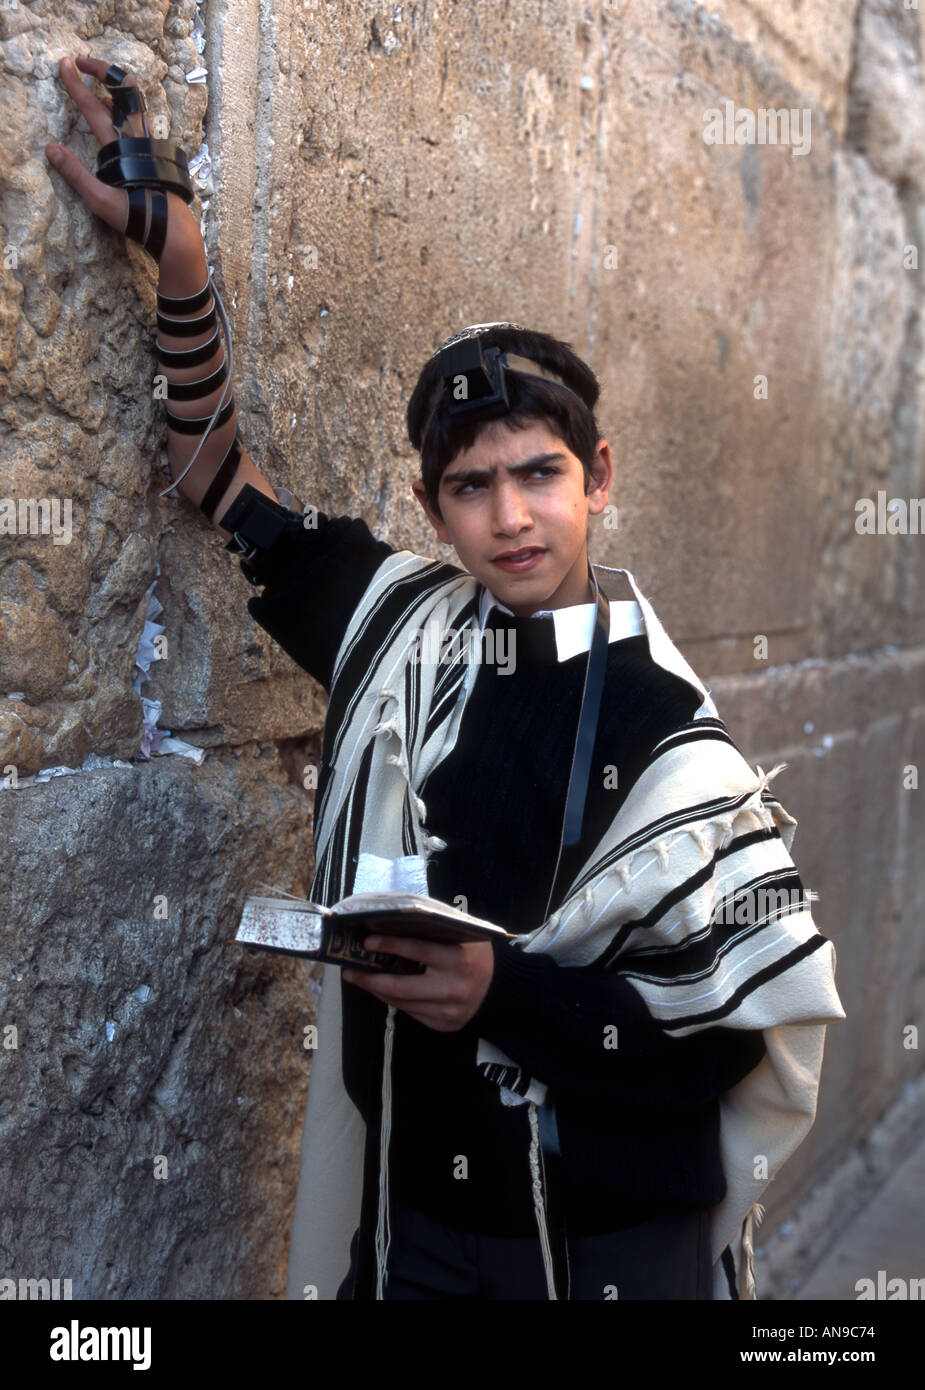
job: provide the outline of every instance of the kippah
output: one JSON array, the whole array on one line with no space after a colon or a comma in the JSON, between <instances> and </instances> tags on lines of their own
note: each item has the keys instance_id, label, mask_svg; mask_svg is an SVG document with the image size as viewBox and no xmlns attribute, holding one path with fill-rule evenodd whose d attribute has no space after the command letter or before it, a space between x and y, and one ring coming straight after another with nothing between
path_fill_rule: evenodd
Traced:
<instances>
[{"instance_id":1,"label":"kippah","mask_svg":"<svg viewBox=\"0 0 925 1390\"><path fill-rule=\"evenodd\" d=\"M429 360L433 360L440 352L462 340L472 337L478 336L489 329L496 327L510 328L520 331L528 331L523 326L502 321L472 325L462 330L441 344L434 352Z\"/></svg>"},{"instance_id":2,"label":"kippah","mask_svg":"<svg viewBox=\"0 0 925 1390\"><path fill-rule=\"evenodd\" d=\"M510 370L518 371L548 379L562 386L572 394L587 408L587 402L556 372L542 366L531 358L507 350L503 355ZM429 361L433 361L442 351L465 339L476 337L495 327L512 329L523 332L529 331L522 326L504 321L492 322L472 325L462 330L440 345L431 356ZM442 383L436 390L432 405L420 437L422 446L443 398L444 389Z\"/></svg>"}]
</instances>

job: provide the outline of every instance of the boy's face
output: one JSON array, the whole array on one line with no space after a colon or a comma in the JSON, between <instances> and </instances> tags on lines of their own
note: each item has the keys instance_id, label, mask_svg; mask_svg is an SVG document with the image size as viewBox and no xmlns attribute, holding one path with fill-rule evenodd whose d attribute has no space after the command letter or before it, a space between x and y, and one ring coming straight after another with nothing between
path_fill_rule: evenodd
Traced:
<instances>
[{"instance_id":1,"label":"boy's face","mask_svg":"<svg viewBox=\"0 0 925 1390\"><path fill-rule=\"evenodd\" d=\"M411 485L440 539L454 547L464 568L482 582L498 600L522 617L542 608L556 608L590 601L593 595L588 576L587 529L589 515L600 513L606 504L613 472L609 446L601 440L592 464L589 492L584 491L584 471L580 460L544 422L536 422L523 429L511 429L502 418L484 425L473 447L456 455L440 479L438 498L442 519L430 508L422 480Z\"/></svg>"}]
</instances>

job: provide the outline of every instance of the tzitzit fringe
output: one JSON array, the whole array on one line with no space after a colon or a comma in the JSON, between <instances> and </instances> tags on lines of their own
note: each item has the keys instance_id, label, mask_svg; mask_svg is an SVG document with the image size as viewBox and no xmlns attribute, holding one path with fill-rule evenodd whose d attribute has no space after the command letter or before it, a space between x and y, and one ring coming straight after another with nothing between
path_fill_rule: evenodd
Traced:
<instances>
[{"instance_id":1,"label":"tzitzit fringe","mask_svg":"<svg viewBox=\"0 0 925 1390\"><path fill-rule=\"evenodd\" d=\"M530 1161L534 1202L547 1285L548 1296L549 1300L557 1300L552 1261L552 1256L546 1223L539 1163L539 1137L536 1102L529 1102L529 1119L531 1132Z\"/></svg>"},{"instance_id":2,"label":"tzitzit fringe","mask_svg":"<svg viewBox=\"0 0 925 1390\"><path fill-rule=\"evenodd\" d=\"M377 1266L377 1284L376 1299L382 1301L391 1235L389 1217L388 1174L388 1154L391 1126L391 1068L395 1007L389 1004L384 1039L384 1058L382 1088L382 1114L379 1167L379 1185L376 1242Z\"/></svg>"},{"instance_id":3,"label":"tzitzit fringe","mask_svg":"<svg viewBox=\"0 0 925 1390\"><path fill-rule=\"evenodd\" d=\"M756 1203L749 1211L743 1224L743 1233L742 1248L744 1256L743 1286L740 1291L742 1298L748 1300L757 1300L757 1291L754 1270L754 1229L760 1222L764 1214L765 1209L760 1203Z\"/></svg>"},{"instance_id":4,"label":"tzitzit fringe","mask_svg":"<svg viewBox=\"0 0 925 1390\"><path fill-rule=\"evenodd\" d=\"M391 1237L389 1216L388 1179L388 1152L391 1128L391 1065L394 1031L395 1006L389 1004L384 1041L384 1057L382 1095L382 1118L380 1142L378 1205L376 1237L377 1271L376 1300L383 1301L389 1247ZM551 1250L548 1233L539 1163L539 1132L535 1101L528 1104L531 1135L530 1162L534 1203L549 1299L557 1301Z\"/></svg>"}]
</instances>

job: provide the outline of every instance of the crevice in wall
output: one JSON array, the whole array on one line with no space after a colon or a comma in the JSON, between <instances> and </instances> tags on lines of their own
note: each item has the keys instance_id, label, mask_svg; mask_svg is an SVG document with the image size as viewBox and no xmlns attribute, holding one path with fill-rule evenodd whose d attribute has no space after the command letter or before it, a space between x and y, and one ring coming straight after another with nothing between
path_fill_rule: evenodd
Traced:
<instances>
[{"instance_id":1,"label":"crevice in wall","mask_svg":"<svg viewBox=\"0 0 925 1390\"><path fill-rule=\"evenodd\" d=\"M864 134L867 122L868 106L861 94L859 80L862 18L866 0L858 0L854 17L850 68L846 85L846 114L844 134L844 144L847 149L853 150L865 157Z\"/></svg>"}]
</instances>

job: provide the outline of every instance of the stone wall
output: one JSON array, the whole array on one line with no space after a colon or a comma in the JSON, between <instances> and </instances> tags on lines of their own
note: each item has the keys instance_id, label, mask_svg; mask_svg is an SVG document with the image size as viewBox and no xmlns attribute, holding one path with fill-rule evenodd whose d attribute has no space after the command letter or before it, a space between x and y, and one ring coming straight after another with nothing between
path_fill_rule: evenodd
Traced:
<instances>
[{"instance_id":1,"label":"stone wall","mask_svg":"<svg viewBox=\"0 0 925 1390\"><path fill-rule=\"evenodd\" d=\"M587 358L602 380L601 424L615 458L619 527L595 531L592 558L631 568L752 763L787 762L774 790L800 822L793 853L839 956L837 982L848 1019L829 1030L817 1125L771 1188L760 1238L770 1237L851 1151L861 1153L885 1112L923 1070L903 1030L923 1023L924 811L910 771L925 763L925 539L893 520L890 534L859 534L858 500L925 497L920 274L924 131L921 15L895 0L779 5L770 0L485 3L260 3L256 0L71 6L66 21L41 2L0 7L2 230L0 497L70 500L70 535L0 534L0 881L7 885L0 1001L1 1276L71 1277L75 1297L281 1297L311 1056L303 1045L318 983L296 962L245 957L230 943L242 899L260 878L302 892L309 884L311 800L302 783L324 718L323 694L248 618L249 586L202 517L167 486L163 406L154 396L155 264L95 219L45 159L44 143L61 139L92 168L98 146L55 75L61 54L90 53L129 68L195 165L209 258L233 328L235 393L245 444L268 477L329 511L357 513L392 543L447 558L409 491L417 466L404 432L405 402L432 347L464 323L505 318L556 333ZM798 112L788 145L705 142L707 110Z\"/></svg>"}]
</instances>

